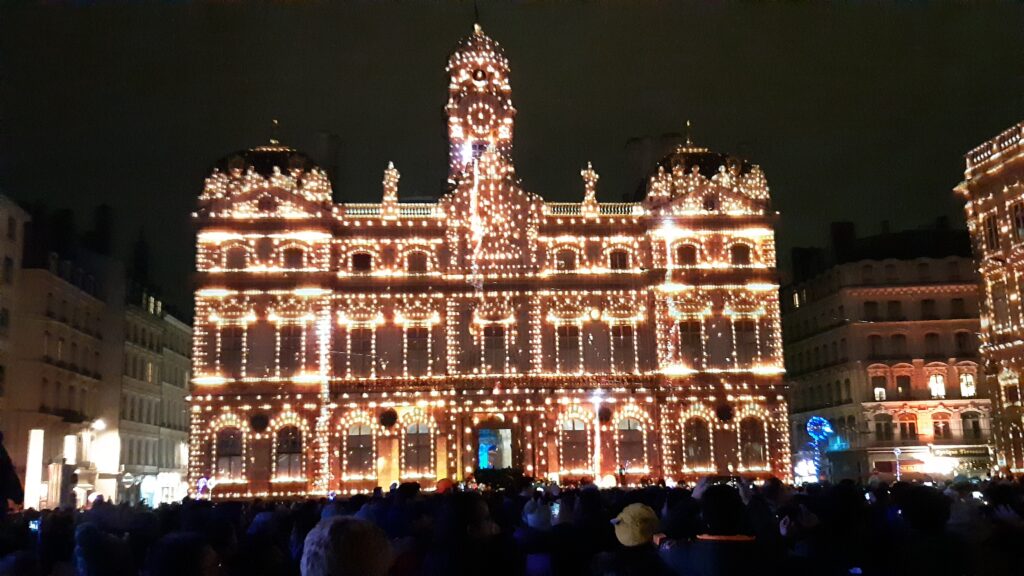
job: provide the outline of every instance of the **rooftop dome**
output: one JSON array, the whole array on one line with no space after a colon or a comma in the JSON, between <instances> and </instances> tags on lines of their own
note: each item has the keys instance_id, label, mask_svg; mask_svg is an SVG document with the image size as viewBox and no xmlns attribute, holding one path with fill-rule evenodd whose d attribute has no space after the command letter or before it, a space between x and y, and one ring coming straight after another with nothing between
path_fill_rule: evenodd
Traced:
<instances>
[{"instance_id":1,"label":"rooftop dome","mask_svg":"<svg viewBox=\"0 0 1024 576\"><path fill-rule=\"evenodd\" d=\"M505 67L509 65L503 49L498 42L485 34L479 24L475 24L473 33L461 39L453 50L449 59L449 69L464 59L489 59L497 61Z\"/></svg>"},{"instance_id":2,"label":"rooftop dome","mask_svg":"<svg viewBox=\"0 0 1024 576\"><path fill-rule=\"evenodd\" d=\"M219 160L215 165L215 169L227 173L235 171L247 172L251 169L264 177L268 177L274 174L276 168L282 174L289 174L294 171L307 172L319 170L319 166L305 154L290 147L272 142L271 144L233 153Z\"/></svg>"},{"instance_id":3,"label":"rooftop dome","mask_svg":"<svg viewBox=\"0 0 1024 576\"><path fill-rule=\"evenodd\" d=\"M690 141L679 146L657 163L655 170L661 167L670 173L679 168L686 172L692 172L695 166L704 177L711 177L718 173L723 166L729 171L734 171L738 174L745 174L751 171L752 165L743 159L723 153L713 152L706 148L693 145Z\"/></svg>"}]
</instances>

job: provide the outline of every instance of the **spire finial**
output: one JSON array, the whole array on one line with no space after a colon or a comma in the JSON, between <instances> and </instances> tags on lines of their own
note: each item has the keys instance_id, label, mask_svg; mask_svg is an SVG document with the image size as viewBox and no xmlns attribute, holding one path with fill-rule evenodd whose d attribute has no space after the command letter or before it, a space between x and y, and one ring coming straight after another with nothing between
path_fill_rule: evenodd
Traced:
<instances>
[{"instance_id":1,"label":"spire finial","mask_svg":"<svg viewBox=\"0 0 1024 576\"><path fill-rule=\"evenodd\" d=\"M480 35L483 33L482 28L480 25L480 17L479 8L477 0L474 0L474 34Z\"/></svg>"},{"instance_id":2,"label":"spire finial","mask_svg":"<svg viewBox=\"0 0 1024 576\"><path fill-rule=\"evenodd\" d=\"M271 133L270 144L275 145L280 145L279 134L279 120L275 118L272 121L272 128Z\"/></svg>"},{"instance_id":3,"label":"spire finial","mask_svg":"<svg viewBox=\"0 0 1024 576\"><path fill-rule=\"evenodd\" d=\"M686 122L686 144L688 147L693 145L691 132L692 124L689 118Z\"/></svg>"}]
</instances>

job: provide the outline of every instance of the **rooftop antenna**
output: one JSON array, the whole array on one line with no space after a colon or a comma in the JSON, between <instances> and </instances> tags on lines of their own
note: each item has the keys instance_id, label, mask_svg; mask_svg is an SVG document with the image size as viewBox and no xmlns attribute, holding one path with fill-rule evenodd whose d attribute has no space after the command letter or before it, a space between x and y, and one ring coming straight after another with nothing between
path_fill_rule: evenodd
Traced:
<instances>
[{"instance_id":1,"label":"rooftop antenna","mask_svg":"<svg viewBox=\"0 0 1024 576\"><path fill-rule=\"evenodd\" d=\"M272 119L272 126L270 142L271 145L280 145L279 134L279 120L275 118L276 119Z\"/></svg>"},{"instance_id":2,"label":"rooftop antenna","mask_svg":"<svg viewBox=\"0 0 1024 576\"><path fill-rule=\"evenodd\" d=\"M692 125L691 121L688 119L686 122L686 146L690 148L693 144L691 131Z\"/></svg>"}]
</instances>

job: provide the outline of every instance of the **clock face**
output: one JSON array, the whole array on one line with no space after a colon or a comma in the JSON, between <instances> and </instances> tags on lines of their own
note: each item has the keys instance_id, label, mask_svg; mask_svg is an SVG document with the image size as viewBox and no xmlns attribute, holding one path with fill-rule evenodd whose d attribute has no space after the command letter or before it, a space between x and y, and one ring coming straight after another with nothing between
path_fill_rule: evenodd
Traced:
<instances>
[{"instance_id":1,"label":"clock face","mask_svg":"<svg viewBox=\"0 0 1024 576\"><path fill-rule=\"evenodd\" d=\"M478 83L482 83L486 80L487 76L486 72L481 69L474 69L471 75L474 82Z\"/></svg>"},{"instance_id":2,"label":"clock face","mask_svg":"<svg viewBox=\"0 0 1024 576\"><path fill-rule=\"evenodd\" d=\"M482 103L475 103L468 108L466 116L470 126L475 133L481 135L490 133L495 127L497 123L496 115L490 105Z\"/></svg>"}]
</instances>

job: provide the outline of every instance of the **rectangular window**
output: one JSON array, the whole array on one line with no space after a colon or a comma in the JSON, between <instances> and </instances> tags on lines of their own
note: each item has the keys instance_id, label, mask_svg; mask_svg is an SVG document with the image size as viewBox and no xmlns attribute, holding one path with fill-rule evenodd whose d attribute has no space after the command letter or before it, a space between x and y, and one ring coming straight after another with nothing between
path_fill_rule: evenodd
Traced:
<instances>
[{"instance_id":1,"label":"rectangular window","mask_svg":"<svg viewBox=\"0 0 1024 576\"><path fill-rule=\"evenodd\" d=\"M558 372L575 372L580 369L579 330L578 326L568 325L557 326L556 340L557 338L558 364Z\"/></svg>"},{"instance_id":2,"label":"rectangular window","mask_svg":"<svg viewBox=\"0 0 1024 576\"><path fill-rule=\"evenodd\" d=\"M734 327L736 338L736 359L738 367L751 367L757 357L756 324L751 320L741 320L734 323Z\"/></svg>"},{"instance_id":3,"label":"rectangular window","mask_svg":"<svg viewBox=\"0 0 1024 576\"><path fill-rule=\"evenodd\" d=\"M1006 286L1005 282L999 281L991 283L991 295L992 305L993 323L997 328L1009 322L1009 303L1008 303Z\"/></svg>"},{"instance_id":4,"label":"rectangular window","mask_svg":"<svg viewBox=\"0 0 1024 576\"><path fill-rule=\"evenodd\" d=\"M679 360L684 363L689 367L694 369L702 366L703 350L703 342L701 325L701 321L697 320L685 320L680 322L677 326L679 346Z\"/></svg>"},{"instance_id":5,"label":"rectangular window","mask_svg":"<svg viewBox=\"0 0 1024 576\"><path fill-rule=\"evenodd\" d=\"M875 321L879 319L879 314L878 303L874 301L867 301L863 303L863 310L864 320L871 321Z\"/></svg>"},{"instance_id":6,"label":"rectangular window","mask_svg":"<svg viewBox=\"0 0 1024 576\"><path fill-rule=\"evenodd\" d=\"M265 321L259 321L249 326L247 347L246 366L246 377L266 378L274 375L275 357L276 331L273 325Z\"/></svg>"},{"instance_id":7,"label":"rectangular window","mask_svg":"<svg viewBox=\"0 0 1024 576\"><path fill-rule=\"evenodd\" d=\"M926 320L938 319L936 301L932 299L925 299L921 301L921 319Z\"/></svg>"},{"instance_id":8,"label":"rectangular window","mask_svg":"<svg viewBox=\"0 0 1024 576\"><path fill-rule=\"evenodd\" d=\"M904 399L909 398L911 387L911 375L898 375L895 377L897 394L900 399Z\"/></svg>"},{"instance_id":9,"label":"rectangular window","mask_svg":"<svg viewBox=\"0 0 1024 576\"><path fill-rule=\"evenodd\" d=\"M301 371L302 367L302 342L303 326L300 324L287 324L279 327L278 333L279 341L279 367L281 377L289 377L294 375Z\"/></svg>"},{"instance_id":10,"label":"rectangular window","mask_svg":"<svg viewBox=\"0 0 1024 576\"><path fill-rule=\"evenodd\" d=\"M411 327L406 329L406 366L408 374L414 376L426 375L428 371L429 361L429 329L425 327Z\"/></svg>"},{"instance_id":11,"label":"rectangular window","mask_svg":"<svg viewBox=\"0 0 1024 576\"><path fill-rule=\"evenodd\" d=\"M903 319L902 306L902 301L888 301L887 304L886 311L887 319L891 321L898 321Z\"/></svg>"},{"instance_id":12,"label":"rectangular window","mask_svg":"<svg viewBox=\"0 0 1024 576\"><path fill-rule=\"evenodd\" d=\"M997 217L994 215L984 218L985 246L988 250L997 250L1000 248L999 235L999 227Z\"/></svg>"},{"instance_id":13,"label":"rectangular window","mask_svg":"<svg viewBox=\"0 0 1024 576\"><path fill-rule=\"evenodd\" d=\"M631 372L635 370L634 332L633 327L629 325L616 324L611 327L611 335L613 350L613 367L616 372Z\"/></svg>"},{"instance_id":14,"label":"rectangular window","mask_svg":"<svg viewBox=\"0 0 1024 576\"><path fill-rule=\"evenodd\" d=\"M1011 211L1015 238L1018 240L1024 240L1024 203L1018 202L1012 206Z\"/></svg>"},{"instance_id":15,"label":"rectangular window","mask_svg":"<svg viewBox=\"0 0 1024 576\"><path fill-rule=\"evenodd\" d=\"M483 331L483 362L485 370L490 373L499 374L504 373L506 368L506 354L507 350L506 343L505 330L504 326L498 325L486 325Z\"/></svg>"},{"instance_id":16,"label":"rectangular window","mask_svg":"<svg viewBox=\"0 0 1024 576\"><path fill-rule=\"evenodd\" d=\"M963 318L967 317L965 300L962 298L953 298L951 301L951 318Z\"/></svg>"},{"instance_id":17,"label":"rectangular window","mask_svg":"<svg viewBox=\"0 0 1024 576\"><path fill-rule=\"evenodd\" d=\"M349 350L350 376L365 377L371 376L373 364L373 346L374 330L367 328L352 328L349 333Z\"/></svg>"}]
</instances>

